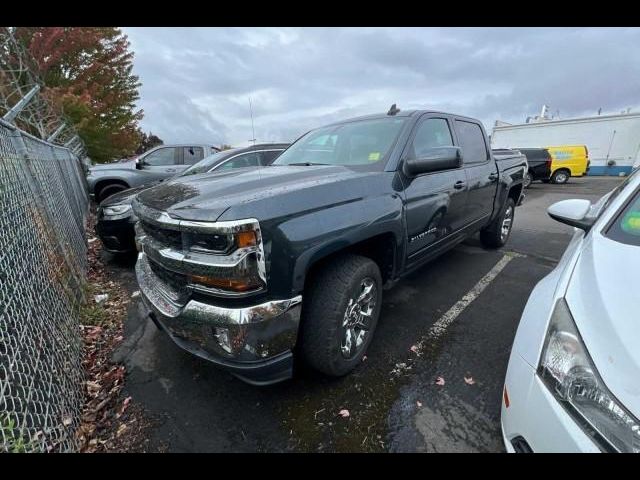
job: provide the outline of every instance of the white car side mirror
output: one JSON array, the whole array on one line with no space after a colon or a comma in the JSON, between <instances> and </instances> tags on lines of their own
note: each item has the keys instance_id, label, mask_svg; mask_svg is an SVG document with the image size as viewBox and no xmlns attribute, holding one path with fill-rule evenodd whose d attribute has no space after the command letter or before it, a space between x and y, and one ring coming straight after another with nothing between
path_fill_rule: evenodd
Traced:
<instances>
[{"instance_id":1,"label":"white car side mirror","mask_svg":"<svg viewBox=\"0 0 640 480\"><path fill-rule=\"evenodd\" d=\"M555 203L549 207L547 211L550 217L559 222L588 231L595 221L595 217L587 217L592 205L589 200L581 199L570 199Z\"/></svg>"}]
</instances>

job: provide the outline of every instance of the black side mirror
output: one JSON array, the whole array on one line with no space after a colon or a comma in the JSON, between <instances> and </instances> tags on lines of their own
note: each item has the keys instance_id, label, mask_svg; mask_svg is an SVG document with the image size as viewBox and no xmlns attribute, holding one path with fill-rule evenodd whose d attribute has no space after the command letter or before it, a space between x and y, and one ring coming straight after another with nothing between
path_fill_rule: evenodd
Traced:
<instances>
[{"instance_id":1,"label":"black side mirror","mask_svg":"<svg viewBox=\"0 0 640 480\"><path fill-rule=\"evenodd\" d=\"M462 150L458 147L449 146L445 147L437 147L429 149L417 159L408 159L404 161L403 168L405 174L411 177L419 174L460 168L462 164Z\"/></svg>"}]
</instances>

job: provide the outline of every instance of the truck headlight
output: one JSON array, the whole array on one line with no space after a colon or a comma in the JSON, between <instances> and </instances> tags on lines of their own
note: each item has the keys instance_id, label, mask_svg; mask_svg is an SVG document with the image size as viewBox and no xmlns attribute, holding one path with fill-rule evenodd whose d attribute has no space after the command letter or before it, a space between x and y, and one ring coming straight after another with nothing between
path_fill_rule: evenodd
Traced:
<instances>
[{"instance_id":1,"label":"truck headlight","mask_svg":"<svg viewBox=\"0 0 640 480\"><path fill-rule=\"evenodd\" d=\"M130 204L125 204L121 205L117 205L107 206L102 209L104 215L111 217L117 217L116 216L121 218L128 215L132 209Z\"/></svg>"},{"instance_id":2,"label":"truck headlight","mask_svg":"<svg viewBox=\"0 0 640 480\"><path fill-rule=\"evenodd\" d=\"M197 254L205 254L198 258L205 268L209 260L212 264L208 270L212 273L201 273L188 275L189 282L197 289L204 292L217 293L243 294L260 290L266 287L266 271L261 231L258 221L254 219L206 224L205 222L184 222L180 225L185 229L182 234L183 246L185 250ZM221 257L235 260L228 266L221 265L216 260Z\"/></svg>"},{"instance_id":3,"label":"truck headlight","mask_svg":"<svg viewBox=\"0 0 640 480\"><path fill-rule=\"evenodd\" d=\"M607 388L597 371L589 355L576 327L566 301L562 297L556 304L551 319L538 369L538 374L550 391L584 430L595 439L603 451L640 452L640 423L613 395Z\"/></svg>"}]
</instances>

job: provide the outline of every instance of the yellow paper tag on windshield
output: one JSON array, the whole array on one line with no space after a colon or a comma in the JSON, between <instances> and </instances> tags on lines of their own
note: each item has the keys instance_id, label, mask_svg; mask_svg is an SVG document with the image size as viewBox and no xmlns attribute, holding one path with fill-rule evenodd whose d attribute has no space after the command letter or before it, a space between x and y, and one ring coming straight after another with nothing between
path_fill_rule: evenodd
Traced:
<instances>
[{"instance_id":1,"label":"yellow paper tag on windshield","mask_svg":"<svg viewBox=\"0 0 640 480\"><path fill-rule=\"evenodd\" d=\"M373 152L369 154L368 160L371 161L378 161L380 158L380 152Z\"/></svg>"}]
</instances>

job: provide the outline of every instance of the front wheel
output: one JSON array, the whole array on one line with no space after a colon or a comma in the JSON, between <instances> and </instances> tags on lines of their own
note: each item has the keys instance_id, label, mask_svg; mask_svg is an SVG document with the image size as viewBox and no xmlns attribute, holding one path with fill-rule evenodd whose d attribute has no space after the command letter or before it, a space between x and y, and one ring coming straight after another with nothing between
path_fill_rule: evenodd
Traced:
<instances>
[{"instance_id":1,"label":"front wheel","mask_svg":"<svg viewBox=\"0 0 640 480\"><path fill-rule=\"evenodd\" d=\"M480 234L480 238L483 245L488 248L499 248L505 245L510 235L512 229L515 211L515 202L510 196L507 200L502 212L490 225L481 230Z\"/></svg>"},{"instance_id":2,"label":"front wheel","mask_svg":"<svg viewBox=\"0 0 640 480\"><path fill-rule=\"evenodd\" d=\"M315 369L329 376L342 376L353 370L361 361L372 339L380 312L382 299L382 281L380 271L376 263L365 257L349 254L338 258L318 272L311 280L311 284L304 296L300 344L301 353L307 363Z\"/></svg>"},{"instance_id":3,"label":"front wheel","mask_svg":"<svg viewBox=\"0 0 640 480\"><path fill-rule=\"evenodd\" d=\"M118 184L112 184L104 187L96 194L96 199L99 204L111 196L119 192L123 191L128 188L124 185Z\"/></svg>"}]
</instances>

